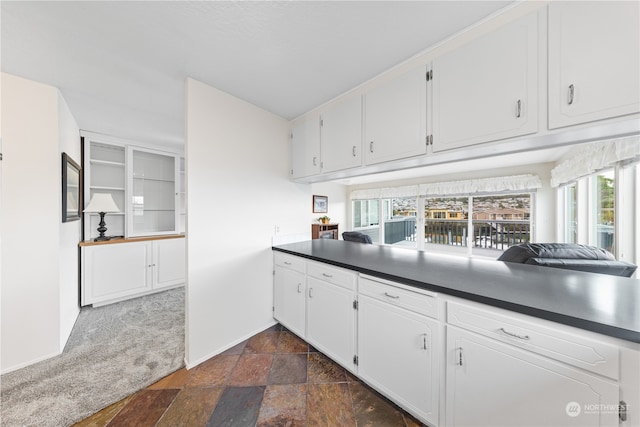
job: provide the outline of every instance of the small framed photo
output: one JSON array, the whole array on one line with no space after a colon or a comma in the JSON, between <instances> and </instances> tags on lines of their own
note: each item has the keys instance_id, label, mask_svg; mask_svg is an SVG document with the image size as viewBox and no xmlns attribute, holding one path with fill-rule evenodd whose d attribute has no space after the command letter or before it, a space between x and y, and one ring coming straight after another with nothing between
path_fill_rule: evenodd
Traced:
<instances>
[{"instance_id":1,"label":"small framed photo","mask_svg":"<svg viewBox=\"0 0 640 427\"><path fill-rule=\"evenodd\" d=\"M328 196L313 195L313 200L312 205L313 209L313 213L327 213L328 211Z\"/></svg>"},{"instance_id":2,"label":"small framed photo","mask_svg":"<svg viewBox=\"0 0 640 427\"><path fill-rule=\"evenodd\" d=\"M75 221L80 219L81 193L81 167L65 153L62 153L62 223L66 222Z\"/></svg>"}]
</instances>

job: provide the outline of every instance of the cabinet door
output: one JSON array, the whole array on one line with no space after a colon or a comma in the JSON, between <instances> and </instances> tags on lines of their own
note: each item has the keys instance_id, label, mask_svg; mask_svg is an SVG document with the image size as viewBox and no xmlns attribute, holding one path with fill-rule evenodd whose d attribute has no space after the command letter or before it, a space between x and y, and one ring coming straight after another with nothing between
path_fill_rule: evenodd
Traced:
<instances>
[{"instance_id":1,"label":"cabinet door","mask_svg":"<svg viewBox=\"0 0 640 427\"><path fill-rule=\"evenodd\" d=\"M358 374L371 385L423 420L435 425L438 421L438 354L440 350L437 346L438 323L434 320L368 297L360 295L358 310Z\"/></svg>"},{"instance_id":2,"label":"cabinet door","mask_svg":"<svg viewBox=\"0 0 640 427\"><path fill-rule=\"evenodd\" d=\"M305 274L286 268L275 266L274 289L274 318L301 338L305 338L305 325L306 321L305 314L305 309L306 279Z\"/></svg>"},{"instance_id":3,"label":"cabinet door","mask_svg":"<svg viewBox=\"0 0 640 427\"><path fill-rule=\"evenodd\" d=\"M130 201L128 215L128 236L137 236L175 233L178 225L178 208L179 192L176 183L179 172L179 161L177 155L138 148L128 147L129 163L129 191Z\"/></svg>"},{"instance_id":4,"label":"cabinet door","mask_svg":"<svg viewBox=\"0 0 640 427\"><path fill-rule=\"evenodd\" d=\"M130 296L144 293L152 289L151 271L150 267L152 246L151 242L135 242L137 243L109 244L82 247L83 268L82 283L82 304L86 305L120 299Z\"/></svg>"},{"instance_id":5,"label":"cabinet door","mask_svg":"<svg viewBox=\"0 0 640 427\"><path fill-rule=\"evenodd\" d=\"M320 120L319 115L314 114L305 117L295 122L291 131L292 147L292 163L291 174L292 178L300 178L319 174L321 170L320 147Z\"/></svg>"},{"instance_id":6,"label":"cabinet door","mask_svg":"<svg viewBox=\"0 0 640 427\"><path fill-rule=\"evenodd\" d=\"M361 152L362 142L362 99L358 96L342 102L321 115L321 123L322 172L330 172L360 166L362 162Z\"/></svg>"},{"instance_id":7,"label":"cabinet door","mask_svg":"<svg viewBox=\"0 0 640 427\"><path fill-rule=\"evenodd\" d=\"M433 61L433 152L534 133L538 130L538 30L538 14L534 13L483 36Z\"/></svg>"},{"instance_id":8,"label":"cabinet door","mask_svg":"<svg viewBox=\"0 0 640 427\"><path fill-rule=\"evenodd\" d=\"M527 351L447 325L446 374L447 378L446 409L446 426L581 426L618 426L617 406L619 401L618 384L533 354Z\"/></svg>"},{"instance_id":9,"label":"cabinet door","mask_svg":"<svg viewBox=\"0 0 640 427\"><path fill-rule=\"evenodd\" d=\"M364 147L365 161L367 165L403 158L426 154L426 77L427 65L416 68L388 81L366 93L365 98L365 130Z\"/></svg>"},{"instance_id":10,"label":"cabinet door","mask_svg":"<svg viewBox=\"0 0 640 427\"><path fill-rule=\"evenodd\" d=\"M561 2L549 3L549 129L634 113L640 112L640 46L640 3L636 1L578 2Z\"/></svg>"},{"instance_id":11,"label":"cabinet door","mask_svg":"<svg viewBox=\"0 0 640 427\"><path fill-rule=\"evenodd\" d=\"M153 269L154 278L153 283L153 289L160 289L180 285L185 283L185 238L175 238L171 239L153 240L153 254L154 256Z\"/></svg>"},{"instance_id":12,"label":"cabinet door","mask_svg":"<svg viewBox=\"0 0 640 427\"><path fill-rule=\"evenodd\" d=\"M354 292L312 277L307 277L307 341L319 350L349 370L354 371L353 359L355 355L355 311L352 304L355 299Z\"/></svg>"}]
</instances>

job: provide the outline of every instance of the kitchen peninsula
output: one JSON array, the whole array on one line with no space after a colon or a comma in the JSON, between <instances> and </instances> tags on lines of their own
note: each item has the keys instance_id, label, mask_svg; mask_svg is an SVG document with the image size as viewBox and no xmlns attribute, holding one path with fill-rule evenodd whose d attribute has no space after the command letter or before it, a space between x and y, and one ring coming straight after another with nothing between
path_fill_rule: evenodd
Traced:
<instances>
[{"instance_id":1,"label":"kitchen peninsula","mask_svg":"<svg viewBox=\"0 0 640 427\"><path fill-rule=\"evenodd\" d=\"M322 239L274 246L274 318L429 425L471 425L482 421L483 425L526 425L640 426L640 280L620 277L489 260L428 253L398 248Z\"/></svg>"}]
</instances>

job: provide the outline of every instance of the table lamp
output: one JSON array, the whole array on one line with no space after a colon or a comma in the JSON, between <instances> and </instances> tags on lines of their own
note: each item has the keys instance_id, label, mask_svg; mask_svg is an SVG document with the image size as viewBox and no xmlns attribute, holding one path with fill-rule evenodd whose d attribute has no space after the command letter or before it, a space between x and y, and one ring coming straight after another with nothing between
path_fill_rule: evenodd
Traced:
<instances>
[{"instance_id":1,"label":"table lamp","mask_svg":"<svg viewBox=\"0 0 640 427\"><path fill-rule=\"evenodd\" d=\"M95 193L92 197L88 205L84 210L85 213L98 213L100 216L100 221L97 229L99 236L93 240L96 241L105 241L110 240L110 237L104 236L107 229L105 225L104 217L106 213L120 212L110 193Z\"/></svg>"}]
</instances>

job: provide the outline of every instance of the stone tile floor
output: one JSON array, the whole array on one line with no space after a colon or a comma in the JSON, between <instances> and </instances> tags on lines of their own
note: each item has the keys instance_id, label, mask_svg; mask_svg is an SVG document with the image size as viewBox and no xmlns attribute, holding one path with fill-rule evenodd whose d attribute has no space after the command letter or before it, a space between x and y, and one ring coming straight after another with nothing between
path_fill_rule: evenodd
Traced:
<instances>
[{"instance_id":1,"label":"stone tile floor","mask_svg":"<svg viewBox=\"0 0 640 427\"><path fill-rule=\"evenodd\" d=\"M154 384L76 424L75 427L122 426L182 426L187 427L210 426L244 427L253 426L271 427L280 426L327 426L334 427L365 426L414 427L422 424L361 382L351 374L280 325L276 325L190 370L181 369Z\"/></svg>"}]
</instances>

